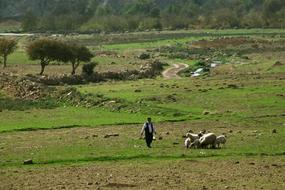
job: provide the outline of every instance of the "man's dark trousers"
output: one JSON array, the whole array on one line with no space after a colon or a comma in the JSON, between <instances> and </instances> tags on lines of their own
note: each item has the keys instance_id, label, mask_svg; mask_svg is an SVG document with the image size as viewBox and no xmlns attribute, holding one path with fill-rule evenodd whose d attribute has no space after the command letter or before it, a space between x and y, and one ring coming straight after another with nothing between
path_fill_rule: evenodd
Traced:
<instances>
[{"instance_id":1,"label":"man's dark trousers","mask_svg":"<svg viewBox=\"0 0 285 190\"><path fill-rule=\"evenodd\" d=\"M151 147L151 144L153 140L153 134L151 133L146 133L145 137L146 143L149 148Z\"/></svg>"},{"instance_id":2,"label":"man's dark trousers","mask_svg":"<svg viewBox=\"0 0 285 190\"><path fill-rule=\"evenodd\" d=\"M154 131L152 123L148 124L150 123L146 123L145 132L145 137L146 143L149 148L151 148L151 144L153 140L153 129ZM151 128L151 133L149 130L149 124Z\"/></svg>"}]
</instances>

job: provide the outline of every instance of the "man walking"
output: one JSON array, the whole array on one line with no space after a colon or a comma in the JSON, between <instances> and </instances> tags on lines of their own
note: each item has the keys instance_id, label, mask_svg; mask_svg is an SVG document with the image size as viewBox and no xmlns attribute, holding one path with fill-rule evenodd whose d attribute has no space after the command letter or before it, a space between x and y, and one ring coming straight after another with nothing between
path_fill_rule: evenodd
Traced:
<instances>
[{"instance_id":1,"label":"man walking","mask_svg":"<svg viewBox=\"0 0 285 190\"><path fill-rule=\"evenodd\" d=\"M143 125L143 127L141 131L141 137L144 133L145 134L145 138L147 146L147 147L151 148L151 144L153 140L153 136L154 138L153 134L157 134L156 133L153 123L151 122L151 118L147 118L147 122Z\"/></svg>"}]
</instances>

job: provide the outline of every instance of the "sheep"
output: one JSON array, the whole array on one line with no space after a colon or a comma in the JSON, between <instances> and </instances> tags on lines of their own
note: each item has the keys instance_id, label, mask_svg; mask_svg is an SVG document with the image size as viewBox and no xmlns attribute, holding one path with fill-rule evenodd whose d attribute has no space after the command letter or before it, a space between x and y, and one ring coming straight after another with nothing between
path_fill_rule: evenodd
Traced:
<instances>
[{"instance_id":1,"label":"sheep","mask_svg":"<svg viewBox=\"0 0 285 190\"><path fill-rule=\"evenodd\" d=\"M198 148L200 145L200 141L201 140L197 139L195 141L190 144L190 148L195 147L193 148Z\"/></svg>"},{"instance_id":2,"label":"sheep","mask_svg":"<svg viewBox=\"0 0 285 190\"><path fill-rule=\"evenodd\" d=\"M215 144L216 144L219 148L221 143L222 144L224 145L226 143L226 139L225 135L221 135L217 137L216 140Z\"/></svg>"},{"instance_id":3,"label":"sheep","mask_svg":"<svg viewBox=\"0 0 285 190\"><path fill-rule=\"evenodd\" d=\"M189 133L187 133L186 136L188 139L189 137L191 141L189 142L194 142L195 140L200 138L199 134Z\"/></svg>"},{"instance_id":4,"label":"sheep","mask_svg":"<svg viewBox=\"0 0 285 190\"><path fill-rule=\"evenodd\" d=\"M185 148L189 148L191 141L192 140L188 137L187 139L186 137L184 144L185 144Z\"/></svg>"},{"instance_id":5,"label":"sheep","mask_svg":"<svg viewBox=\"0 0 285 190\"><path fill-rule=\"evenodd\" d=\"M210 133L203 135L199 140L200 144L199 147L206 148L210 145L213 148L215 148L216 140L217 137L216 136L214 133Z\"/></svg>"},{"instance_id":6,"label":"sheep","mask_svg":"<svg viewBox=\"0 0 285 190\"><path fill-rule=\"evenodd\" d=\"M203 134L202 135L206 134L206 130L204 129L200 131L199 134Z\"/></svg>"}]
</instances>

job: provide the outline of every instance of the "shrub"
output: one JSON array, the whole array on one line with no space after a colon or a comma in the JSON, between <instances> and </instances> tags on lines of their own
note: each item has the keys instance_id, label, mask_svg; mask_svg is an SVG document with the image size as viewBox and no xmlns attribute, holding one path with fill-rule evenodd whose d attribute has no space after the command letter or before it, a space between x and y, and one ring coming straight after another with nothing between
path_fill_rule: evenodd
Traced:
<instances>
[{"instance_id":1,"label":"shrub","mask_svg":"<svg viewBox=\"0 0 285 190\"><path fill-rule=\"evenodd\" d=\"M93 62L85 64L84 64L82 69L82 73L83 75L92 76L90 75L94 74L94 68L96 67L97 63Z\"/></svg>"}]
</instances>

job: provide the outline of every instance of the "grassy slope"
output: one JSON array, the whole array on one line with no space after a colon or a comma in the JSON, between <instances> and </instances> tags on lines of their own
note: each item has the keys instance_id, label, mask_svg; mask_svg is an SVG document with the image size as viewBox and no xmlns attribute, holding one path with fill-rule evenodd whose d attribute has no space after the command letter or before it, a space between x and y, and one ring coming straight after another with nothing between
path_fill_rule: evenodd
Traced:
<instances>
[{"instance_id":1,"label":"grassy slope","mask_svg":"<svg viewBox=\"0 0 285 190\"><path fill-rule=\"evenodd\" d=\"M187 78L179 80L166 80L159 78L155 80L146 80L102 83L76 87L83 93L100 93L111 98L119 98L130 104L136 104L142 111L134 114L127 110L113 112L106 108L88 108L62 107L51 109L31 109L23 111L12 111L2 110L0 117L0 131L10 131L9 133L1 133L0 156L0 166L20 166L24 159L33 158L37 164L50 163L70 163L109 160L109 161L132 160L143 162L152 160L158 162L163 159L168 160L193 159L204 157L220 159L231 158L241 156L284 155L284 140L285 135L284 126L284 109L285 105L284 98L284 80L280 80L284 74L284 66L272 67L275 61L266 55L262 56L253 54L250 58L259 62L235 66L229 65L224 65L215 69L212 77L195 79ZM196 131L205 128L218 134L228 133L229 137L227 147L221 150L196 150L185 152L182 146L184 140L180 137L190 128ZM142 123L148 115L152 115L155 122L178 119L185 119L185 123L158 123L159 135L163 137L163 141L157 141L153 150L147 150L144 146L144 142L137 138L141 125L125 126L112 126L104 127L100 125L115 124ZM94 128L79 128L64 130L10 132L12 131L29 129L70 127L73 125L87 125L94 126ZM119 138L103 139L105 133L120 133ZM128 45L110 45L111 48L124 50ZM273 58L284 59L280 54L271 54ZM230 84L238 85L238 89L228 88ZM204 110L210 111L210 115L203 115ZM277 129L277 134L270 133L273 128ZM167 98L170 94L175 100ZM136 44L132 47L141 48ZM157 109L164 113L160 115ZM165 134L170 130L170 136ZM230 128L235 132L229 133ZM135 92L138 88L142 92ZM99 137L92 137L95 133ZM177 141L179 145L172 144ZM224 74L230 72L234 74ZM140 105L140 101L145 103Z\"/></svg>"},{"instance_id":2,"label":"grassy slope","mask_svg":"<svg viewBox=\"0 0 285 190\"><path fill-rule=\"evenodd\" d=\"M268 156L283 155L285 146L284 144L285 136L285 131L283 126L275 127L279 133L273 135L270 129L268 129L269 119L261 120L261 119L256 122L260 125L257 127L253 124L249 124L245 127L238 124L234 127L220 122L191 122L171 124L172 123L157 124L158 135L164 138L155 142L152 151L145 148L144 141L138 138L141 125L127 126L113 126L94 128L81 128L65 130L63 129L51 131L41 131L17 132L1 134L2 143L1 144L0 167L9 166L20 166L23 160L31 158L38 164L65 164L98 161L131 161L135 160L138 161L151 160L155 161L164 160L172 160L206 158L224 159L243 156ZM198 150L186 151L183 147L183 138L180 137L190 128L197 131L203 127L218 134L227 133L228 137L228 141L226 147L220 150ZM119 133L120 137L103 138L107 133ZM228 133L229 129L233 129L234 133ZM168 130L171 135L165 135ZM173 145L174 141L179 145Z\"/></svg>"}]
</instances>

